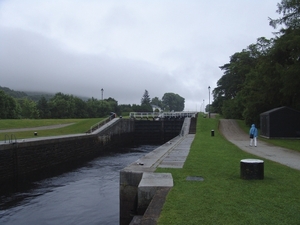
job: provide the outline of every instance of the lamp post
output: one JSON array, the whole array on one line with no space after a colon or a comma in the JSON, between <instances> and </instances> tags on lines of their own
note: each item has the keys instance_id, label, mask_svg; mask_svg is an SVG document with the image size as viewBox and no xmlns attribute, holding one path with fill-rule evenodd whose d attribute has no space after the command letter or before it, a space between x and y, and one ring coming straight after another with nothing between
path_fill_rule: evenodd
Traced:
<instances>
[{"instance_id":1,"label":"lamp post","mask_svg":"<svg viewBox=\"0 0 300 225\"><path fill-rule=\"evenodd\" d=\"M102 95L101 99L103 102L103 93L104 89L103 88L101 89Z\"/></svg>"},{"instance_id":2,"label":"lamp post","mask_svg":"<svg viewBox=\"0 0 300 225\"><path fill-rule=\"evenodd\" d=\"M209 95L209 99L208 112L208 116L210 119L210 86L208 86Z\"/></svg>"}]
</instances>

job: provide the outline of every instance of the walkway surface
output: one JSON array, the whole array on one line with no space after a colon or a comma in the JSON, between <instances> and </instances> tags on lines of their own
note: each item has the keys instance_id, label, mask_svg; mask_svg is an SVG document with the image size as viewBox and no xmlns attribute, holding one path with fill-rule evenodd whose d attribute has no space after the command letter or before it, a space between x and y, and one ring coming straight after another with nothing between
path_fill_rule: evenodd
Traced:
<instances>
[{"instance_id":1,"label":"walkway surface","mask_svg":"<svg viewBox=\"0 0 300 225\"><path fill-rule=\"evenodd\" d=\"M249 146L250 142L249 135L242 130L238 125L238 124L235 120L227 119L220 119L219 130L224 136L228 140L243 150L254 155L268 159L290 167L295 169L300 170L300 153L296 151L291 150L275 146L265 142L258 140L257 147L253 147Z\"/></svg>"},{"instance_id":2,"label":"walkway surface","mask_svg":"<svg viewBox=\"0 0 300 225\"><path fill-rule=\"evenodd\" d=\"M195 136L194 134L187 134L170 152L160 163L158 167L163 168L183 168L185 162L190 150L190 148Z\"/></svg>"}]
</instances>

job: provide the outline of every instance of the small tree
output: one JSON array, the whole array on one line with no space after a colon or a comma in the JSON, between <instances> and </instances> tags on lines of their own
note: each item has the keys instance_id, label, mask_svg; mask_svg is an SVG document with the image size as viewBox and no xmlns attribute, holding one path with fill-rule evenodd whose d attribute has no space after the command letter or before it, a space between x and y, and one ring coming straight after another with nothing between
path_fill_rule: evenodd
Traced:
<instances>
[{"instance_id":1,"label":"small tree","mask_svg":"<svg viewBox=\"0 0 300 225\"><path fill-rule=\"evenodd\" d=\"M149 94L147 90L145 90L144 94L141 100L141 110L145 112L152 112L152 107L150 103L151 102Z\"/></svg>"},{"instance_id":2,"label":"small tree","mask_svg":"<svg viewBox=\"0 0 300 225\"><path fill-rule=\"evenodd\" d=\"M145 90L144 94L141 100L141 105L146 104L150 104L151 100L150 102L150 97L148 92L149 91Z\"/></svg>"}]
</instances>

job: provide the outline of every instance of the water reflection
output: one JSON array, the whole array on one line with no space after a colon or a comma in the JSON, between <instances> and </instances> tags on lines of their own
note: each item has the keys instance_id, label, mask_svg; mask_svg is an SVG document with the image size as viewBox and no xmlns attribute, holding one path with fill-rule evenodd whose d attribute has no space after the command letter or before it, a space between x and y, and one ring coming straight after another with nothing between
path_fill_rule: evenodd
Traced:
<instances>
[{"instance_id":1,"label":"water reflection","mask_svg":"<svg viewBox=\"0 0 300 225\"><path fill-rule=\"evenodd\" d=\"M147 145L134 148L122 149L122 153L115 153L107 156L103 156L87 163L82 167L56 177L46 179L32 183L28 190L7 195L0 196L0 224L20 225L35 224L119 224L119 171L129 164L135 161L158 146Z\"/></svg>"}]
</instances>

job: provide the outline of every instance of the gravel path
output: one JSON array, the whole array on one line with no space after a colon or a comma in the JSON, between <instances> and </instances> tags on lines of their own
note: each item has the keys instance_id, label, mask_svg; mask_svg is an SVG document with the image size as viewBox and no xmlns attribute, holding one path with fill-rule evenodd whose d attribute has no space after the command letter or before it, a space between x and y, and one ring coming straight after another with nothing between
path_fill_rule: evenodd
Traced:
<instances>
[{"instance_id":1,"label":"gravel path","mask_svg":"<svg viewBox=\"0 0 300 225\"><path fill-rule=\"evenodd\" d=\"M0 130L0 133L13 132L31 131L44 130L55 129L65 127L73 124L75 123L69 123L67 124L61 124L45 126L36 127L26 128L10 129Z\"/></svg>"},{"instance_id":2,"label":"gravel path","mask_svg":"<svg viewBox=\"0 0 300 225\"><path fill-rule=\"evenodd\" d=\"M250 140L249 135L240 128L235 120L227 119L220 119L219 130L223 135L227 139L241 149L247 152L260 157L271 160L290 167L295 169L300 170L300 154L299 152L275 146L262 141L258 140L257 147L250 147L249 144Z\"/></svg>"}]
</instances>

